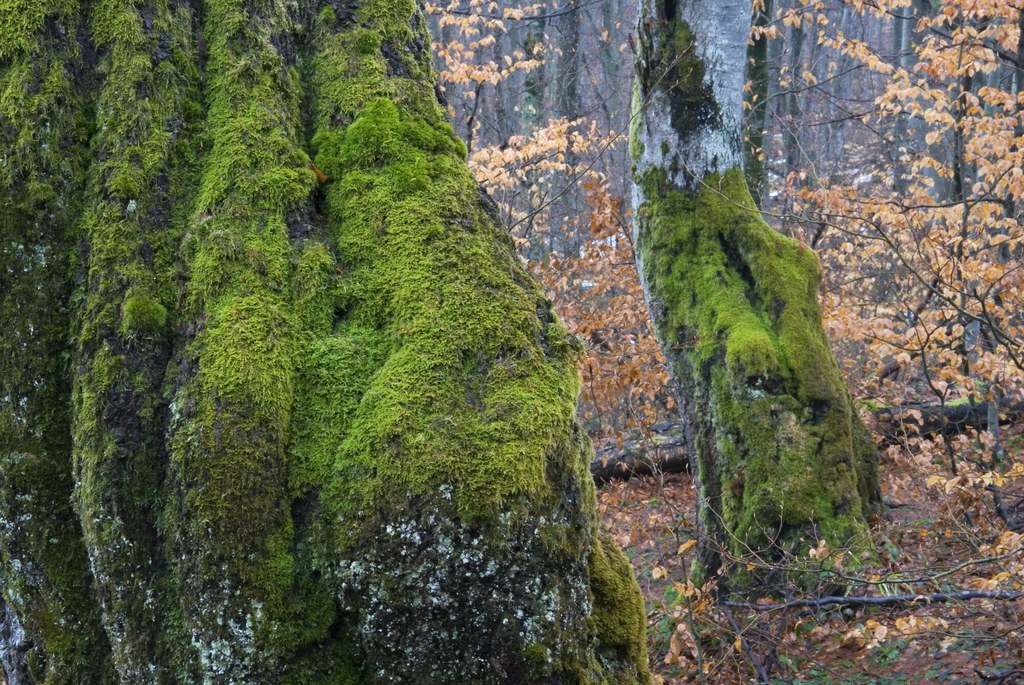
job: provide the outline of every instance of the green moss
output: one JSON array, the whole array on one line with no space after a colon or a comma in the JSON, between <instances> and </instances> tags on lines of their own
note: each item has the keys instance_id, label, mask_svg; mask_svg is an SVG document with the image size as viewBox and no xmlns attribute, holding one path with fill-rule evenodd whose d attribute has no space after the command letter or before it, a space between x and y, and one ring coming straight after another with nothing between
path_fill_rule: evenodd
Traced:
<instances>
[{"instance_id":1,"label":"green moss","mask_svg":"<svg viewBox=\"0 0 1024 685\"><path fill-rule=\"evenodd\" d=\"M76 76L84 71L80 42L66 38L82 32L81 5L73 0L21 1L0 1L0 233L0 273L6 274L0 292L0 319L5 323L0 342L0 586L5 604L17 614L26 634L25 652L8 654L14 661L27 660L32 682L80 684L115 682L108 642L102 631L77 518L71 508L72 482L69 360L72 348L68 311L73 302L71 277L91 124L89 98L82 93Z\"/></svg>"},{"instance_id":2,"label":"green moss","mask_svg":"<svg viewBox=\"0 0 1024 685\"><path fill-rule=\"evenodd\" d=\"M643 123L642 113L644 101L641 92L641 85L639 81L635 79L631 101L631 112L629 124L630 130L629 142L631 159L635 162L640 160L644 152L645 148L639 134L639 128Z\"/></svg>"},{"instance_id":3,"label":"green moss","mask_svg":"<svg viewBox=\"0 0 1024 685\"><path fill-rule=\"evenodd\" d=\"M334 8L331 6L326 6L322 8L317 16L316 23L317 27L322 29L325 27L333 26L337 21L337 15Z\"/></svg>"},{"instance_id":4,"label":"green moss","mask_svg":"<svg viewBox=\"0 0 1024 685\"><path fill-rule=\"evenodd\" d=\"M619 652L624 661L643 665L634 679L616 681L616 685L629 685L633 683L646 683L650 677L646 667L646 615L641 595L628 560L608 534L602 533L595 544L590 562L590 580L595 602L594 620L597 625L597 634L604 645Z\"/></svg>"},{"instance_id":5,"label":"green moss","mask_svg":"<svg viewBox=\"0 0 1024 685\"><path fill-rule=\"evenodd\" d=\"M446 482L454 482L464 515L474 517L489 512L509 494L533 491L544 482L545 454L570 427L577 388L572 343L565 344L557 371L549 366L553 347L570 338L558 322L538 323L534 309L516 302L522 289L513 256L495 253L488 245L497 237L478 201L478 195L447 125L430 125L401 111L389 100L372 100L341 138L321 134L316 163L339 180L328 189L328 210L343 212L345 231L337 235L339 253L350 272L350 322L381 327L391 349L354 415L354 431L342 442L338 460L373 471L377 478L360 480L364 503L389 493L429 491ZM455 264L469 260L478 266L452 277ZM527 291L534 301L544 301L532 283ZM462 215L450 215L455 206L471 208ZM346 484L346 499L358 495Z\"/></svg>"},{"instance_id":6,"label":"green moss","mask_svg":"<svg viewBox=\"0 0 1024 685\"><path fill-rule=\"evenodd\" d=\"M71 476L69 462L37 454L5 452L0 460L0 580L4 593L3 600L11 606L26 627L33 674L37 682L66 683L70 685L117 683L106 639L98 619L87 560L74 513L70 508Z\"/></svg>"},{"instance_id":7,"label":"green moss","mask_svg":"<svg viewBox=\"0 0 1024 685\"><path fill-rule=\"evenodd\" d=\"M132 337L137 335L158 336L164 331L167 323L167 310L162 305L145 295L136 294L128 297L123 304L121 324L123 337Z\"/></svg>"},{"instance_id":8,"label":"green moss","mask_svg":"<svg viewBox=\"0 0 1024 685\"><path fill-rule=\"evenodd\" d=\"M805 247L772 231L755 211L740 170L706 179L698 194L682 193L670 185L662 172L650 169L640 181L647 201L639 212L642 225L640 252L652 293L665 306L658 327L672 351L676 366L699 406L698 444L705 445L698 459L706 498L713 503L732 552L789 544L778 540L801 536L811 525L836 548L865 533L864 517L877 502L877 487L870 486L876 458L861 439L861 428L820 324L817 293L820 271L815 255Z\"/></svg>"},{"instance_id":9,"label":"green moss","mask_svg":"<svg viewBox=\"0 0 1024 685\"><path fill-rule=\"evenodd\" d=\"M381 665L415 678L443 660L436 682L641 682L647 679L641 645L622 632L617 613L643 613L620 557L596 539L594 495L587 468L590 447L575 420L578 346L517 260L511 242L465 166L465 153L436 98L426 24L414 0L367 0L349 9L211 0L202 5L99 0L84 8L65 0L27 6L20 0L0 0L0 133L5 151L1 221L3 269L20 275L0 310L16 334L0 339L0 448L25 462L3 464L0 516L16 518L31 491L32 525L0 525L0 582L39 646L28 658L50 682L144 682L375 682ZM78 42L59 38L85 32L95 40L95 65L81 65ZM38 588L13 573L15 555L36 565ZM37 456L62 480L52 489L30 468ZM308 165L311 154L332 179L320 187ZM23 348L39 353L23 372L12 361ZM96 100L87 102L75 93L82 73Z\"/></svg>"},{"instance_id":10,"label":"green moss","mask_svg":"<svg viewBox=\"0 0 1024 685\"><path fill-rule=\"evenodd\" d=\"M569 682L644 681L642 640L619 650L619 635L602 644L604 625L588 625L573 608L591 591L584 561L591 552L594 508L583 443L575 423L579 345L551 312L550 304L518 263L510 243L465 167L465 147L454 135L435 96L424 25L414 3L369 1L359 4L360 27L317 26L310 92L315 106L314 161L333 181L324 188L326 216L342 285L323 287L336 293L335 325L327 336L308 342L301 366L292 476L293 496L314 496L336 522L331 544L347 561L341 567L367 570L349 580L358 611L369 619L360 632L371 668L384 663L395 678L413 678L431 660L445 682L495 682L494 675L428 646L441 635L455 635L469 625L479 626L474 642L496 641L492 656L512 673L532 662L523 682L549 674L578 674ZM628 565L615 587L594 599L610 622L620 609L642 613L638 594L615 595L610 590L629 587ZM436 601L453 592L478 611L449 608L439 617L406 584L437 584ZM456 570L471 561L467 540L477 538L497 577L484 589L475 582L485 571ZM585 572L583 576L550 577L543 592L523 596L527 580L553 562ZM506 584L526 622L502 620L502 602L491 595ZM562 628L549 624L535 604L540 594L557 609ZM405 651L386 659L393 630L406 632ZM593 631L603 663L586 647ZM328 487L316 490L326 468L333 474ZM423 631L406 627L423 619Z\"/></svg>"},{"instance_id":11,"label":"green moss","mask_svg":"<svg viewBox=\"0 0 1024 685\"><path fill-rule=\"evenodd\" d=\"M51 0L47 2L28 2L24 0L4 0L0 5L0 80L0 121L3 125L4 164L0 166L0 188L4 189L4 205L30 210L34 204L54 203L54 210L63 220L74 204L68 192L82 183L84 150L81 139L88 135L85 102L75 87L69 66L81 63L77 42L60 40L55 31L46 31L47 22L65 33L73 33L78 29L80 8L77 0Z\"/></svg>"},{"instance_id":12,"label":"green moss","mask_svg":"<svg viewBox=\"0 0 1024 685\"><path fill-rule=\"evenodd\" d=\"M125 677L167 683L188 658L173 577L159 548L158 519L164 507L162 485L166 476L164 374L177 315L167 308L179 298L178 250L191 199L202 141L197 135L200 89L193 15L189 7L157 1L141 6L121 0L100 0L88 6L87 27L96 44L96 132L91 141L91 165L79 223L86 273L74 319L78 328L74 383L75 501L99 596L103 598L104 627L110 633L115 666Z\"/></svg>"},{"instance_id":13,"label":"green moss","mask_svg":"<svg viewBox=\"0 0 1024 685\"><path fill-rule=\"evenodd\" d=\"M293 461L290 490L295 499L331 480L339 442L348 432L363 397L383 362L388 346L385 338L374 329L346 326L336 334L307 342L298 374L297 407L301 407L294 424L291 452Z\"/></svg>"},{"instance_id":14,"label":"green moss","mask_svg":"<svg viewBox=\"0 0 1024 685\"><path fill-rule=\"evenodd\" d=\"M204 4L204 35L207 47L206 125L211 145L203 161L186 248L188 275L182 315L196 333L182 353L183 382L175 388L171 406L171 475L177 491L162 515L180 548L173 555L193 657L202 672L233 681L273 678L277 665L311 636L285 626L305 625L306 597L294 589L300 572L294 556L295 529L290 516L287 449L304 326L324 325L312 308L325 302L304 291L305 285L321 291L330 256L314 249L307 255L289 239L288 215L303 209L317 183L302 141L301 85L276 45L287 45L294 22L283 6L253 6L231 0L212 0Z\"/></svg>"},{"instance_id":15,"label":"green moss","mask_svg":"<svg viewBox=\"0 0 1024 685\"><path fill-rule=\"evenodd\" d=\"M344 306L345 292L334 257L324 245L319 243L311 243L303 249L296 265L292 283L293 296L292 305L301 328L315 335L327 335L333 326L335 312Z\"/></svg>"}]
</instances>

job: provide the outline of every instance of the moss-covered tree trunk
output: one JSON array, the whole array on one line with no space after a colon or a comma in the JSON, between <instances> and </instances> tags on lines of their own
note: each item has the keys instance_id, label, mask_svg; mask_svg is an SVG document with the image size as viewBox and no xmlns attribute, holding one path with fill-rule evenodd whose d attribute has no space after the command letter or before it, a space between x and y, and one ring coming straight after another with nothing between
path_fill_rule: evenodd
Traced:
<instances>
[{"instance_id":1,"label":"moss-covered tree trunk","mask_svg":"<svg viewBox=\"0 0 1024 685\"><path fill-rule=\"evenodd\" d=\"M241 0L0 0L0 521L0 663L10 684L293 683L297 684L646 683L643 606L626 558L597 526L586 439L575 420L577 344L518 262L493 206L466 171L465 154L437 102L424 22L413 0L262 2Z\"/></svg>"},{"instance_id":2,"label":"moss-covered tree trunk","mask_svg":"<svg viewBox=\"0 0 1024 685\"><path fill-rule=\"evenodd\" d=\"M811 250L774 232L755 211L742 170L741 109L751 5L749 0L644 0L641 10L631 151L635 162L634 191L638 260L652 316L684 392L683 410L692 428L693 451L700 492L701 562L706 572L716 572L724 557L756 551L771 559L818 539L864 547L865 517L879 503L875 446L858 419L822 329L817 296L820 266Z\"/></svg>"}]
</instances>

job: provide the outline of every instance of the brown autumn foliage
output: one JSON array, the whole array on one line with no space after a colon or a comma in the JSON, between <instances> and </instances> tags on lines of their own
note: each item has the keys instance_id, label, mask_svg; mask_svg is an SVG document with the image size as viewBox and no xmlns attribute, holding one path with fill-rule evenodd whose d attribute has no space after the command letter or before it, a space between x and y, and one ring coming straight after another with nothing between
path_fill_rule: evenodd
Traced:
<instances>
[{"instance_id":1,"label":"brown autumn foliage","mask_svg":"<svg viewBox=\"0 0 1024 685\"><path fill-rule=\"evenodd\" d=\"M675 401L671 388L672 380L651 327L635 265L633 247L621 198L611 197L600 181L586 182L589 215L583 218L589 239L583 242L579 254L563 258L552 256L546 264L533 264L568 325L587 343L587 355L580 365L584 386L581 408L588 420L587 426L594 438L613 438L627 430L642 429L673 411Z\"/></svg>"}]
</instances>

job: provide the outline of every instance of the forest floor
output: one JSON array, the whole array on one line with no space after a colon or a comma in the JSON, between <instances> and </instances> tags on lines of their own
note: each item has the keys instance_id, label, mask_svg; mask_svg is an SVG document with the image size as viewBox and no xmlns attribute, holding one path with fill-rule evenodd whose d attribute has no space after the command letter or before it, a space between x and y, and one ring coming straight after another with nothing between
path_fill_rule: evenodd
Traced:
<instances>
[{"instance_id":1,"label":"forest floor","mask_svg":"<svg viewBox=\"0 0 1024 685\"><path fill-rule=\"evenodd\" d=\"M688 582L693 550L694 486L688 474L641 478L609 484L599 489L599 506L605 524L630 557L647 603L650 658L656 683L802 683L880 685L939 683L1024 683L1024 599L996 599L821 609L796 607L769 612L719 606L711 593ZM836 575L844 577L845 594L870 597L975 590L1010 593L1024 589L1024 536L1011 531L993 510L990 478L962 463L959 479L927 452L902 446L884 452L881 465L882 488L888 514L871 522L877 557L856 568L837 569L835 561L843 556L820 547L808 556L823 562L818 593L836 593ZM995 482L1011 512L1024 501L1022 478ZM1024 462L1024 424L1009 432L1007 463ZM759 605L815 596L811 593L759 598Z\"/></svg>"}]
</instances>

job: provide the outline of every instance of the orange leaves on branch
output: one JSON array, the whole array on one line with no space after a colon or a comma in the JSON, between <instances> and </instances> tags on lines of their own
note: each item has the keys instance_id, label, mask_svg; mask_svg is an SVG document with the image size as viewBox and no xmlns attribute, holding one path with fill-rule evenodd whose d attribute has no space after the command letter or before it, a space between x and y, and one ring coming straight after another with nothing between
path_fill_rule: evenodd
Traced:
<instances>
[{"instance_id":1,"label":"orange leaves on branch","mask_svg":"<svg viewBox=\"0 0 1024 685\"><path fill-rule=\"evenodd\" d=\"M582 243L578 254L558 260L556 269L537 269L559 312L571 328L588 343L582 370L584 386L581 396L581 410L591 432L610 436L657 421L674 405L671 379L659 346L651 328L635 264L627 216L623 211L621 198L611 197L601 178L585 181L589 206L586 231L590 238Z\"/></svg>"},{"instance_id":2,"label":"orange leaves on branch","mask_svg":"<svg viewBox=\"0 0 1024 685\"><path fill-rule=\"evenodd\" d=\"M529 135L513 136L501 145L481 148L473 152L469 161L470 167L479 181L493 194L527 183L531 178L554 174L563 174L569 177L584 170L571 168L566 164L567 152L582 155L595 152L595 148L605 140L592 122L570 120L561 118L552 120Z\"/></svg>"},{"instance_id":3,"label":"orange leaves on branch","mask_svg":"<svg viewBox=\"0 0 1024 685\"><path fill-rule=\"evenodd\" d=\"M866 118L874 131L903 131L887 143L897 149L898 167L876 162L850 179L812 185L794 180L785 192L794 211L802 211L812 225L828 227L828 237L817 246L825 267L824 298L829 333L840 347L865 350L861 391L901 403L907 386L872 379L872 372L893 363L916 382L914 390L948 402L969 397L984 401L994 386L1005 396L1024 390L1024 269L1024 211L1024 103L1002 75L1014 72L1020 33L1020 12L1001 0L942 0L937 14L921 16L910 44L914 58L897 64L868 43L838 32L824 43L888 81L874 101L878 109ZM888 12L910 5L903 0L876 3Z\"/></svg>"},{"instance_id":4,"label":"orange leaves on branch","mask_svg":"<svg viewBox=\"0 0 1024 685\"><path fill-rule=\"evenodd\" d=\"M481 0L454 0L445 6L429 3L425 4L425 12L438 16L439 26L452 28L457 38L446 43L435 42L433 49L441 63L439 76L443 82L454 85L483 84L495 85L507 78L514 72L529 72L540 68L543 64L543 42L536 43L530 53L518 49L500 61L479 59L481 51L494 45L498 38L506 32L506 20L520 20L543 10L544 5L538 3L515 7L505 7L500 16L496 15L499 6L493 2L485 3Z\"/></svg>"}]
</instances>

